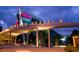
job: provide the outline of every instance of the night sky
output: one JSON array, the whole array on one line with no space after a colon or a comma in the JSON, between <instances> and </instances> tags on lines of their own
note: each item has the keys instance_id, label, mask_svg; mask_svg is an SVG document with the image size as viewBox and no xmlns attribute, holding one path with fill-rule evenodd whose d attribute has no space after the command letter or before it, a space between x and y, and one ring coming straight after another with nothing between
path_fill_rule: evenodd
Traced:
<instances>
[{"instance_id":1,"label":"night sky","mask_svg":"<svg viewBox=\"0 0 79 59\"><path fill-rule=\"evenodd\" d=\"M18 8L19 8L23 11L35 16L36 16L41 19L47 21L48 20L58 22L61 18L63 21L64 22L79 22L79 7L77 6L20 6L22 7L18 6L0 6L0 26L2 26L4 30L5 29L10 27L10 26L15 24L16 20L16 15L18 12ZM64 28L54 29L59 33L64 35L68 35L71 34L72 30L75 29L79 30L79 27L75 28Z\"/></svg>"}]
</instances>

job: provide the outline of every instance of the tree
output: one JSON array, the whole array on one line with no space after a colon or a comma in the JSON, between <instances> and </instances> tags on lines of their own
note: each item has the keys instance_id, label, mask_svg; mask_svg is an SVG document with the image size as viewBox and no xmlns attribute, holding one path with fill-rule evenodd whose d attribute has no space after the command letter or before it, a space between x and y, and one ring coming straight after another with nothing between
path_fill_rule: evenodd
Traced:
<instances>
[{"instance_id":1,"label":"tree","mask_svg":"<svg viewBox=\"0 0 79 59\"><path fill-rule=\"evenodd\" d=\"M77 30L73 30L71 35L73 36L74 35L78 35L79 33Z\"/></svg>"},{"instance_id":2,"label":"tree","mask_svg":"<svg viewBox=\"0 0 79 59\"><path fill-rule=\"evenodd\" d=\"M0 26L0 33L2 30L2 26Z\"/></svg>"}]
</instances>

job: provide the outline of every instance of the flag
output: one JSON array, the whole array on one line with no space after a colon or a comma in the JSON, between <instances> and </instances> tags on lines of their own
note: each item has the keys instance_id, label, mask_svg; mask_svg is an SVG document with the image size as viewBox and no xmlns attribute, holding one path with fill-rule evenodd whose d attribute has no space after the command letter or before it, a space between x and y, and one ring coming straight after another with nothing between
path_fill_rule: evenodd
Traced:
<instances>
[{"instance_id":1,"label":"flag","mask_svg":"<svg viewBox=\"0 0 79 59\"><path fill-rule=\"evenodd\" d=\"M19 19L19 14L17 14L16 17L16 24L15 22L16 27L19 26L19 22L20 18Z\"/></svg>"},{"instance_id":2,"label":"flag","mask_svg":"<svg viewBox=\"0 0 79 59\"><path fill-rule=\"evenodd\" d=\"M19 22L20 19L19 14L17 14L16 17L16 18Z\"/></svg>"},{"instance_id":3,"label":"flag","mask_svg":"<svg viewBox=\"0 0 79 59\"><path fill-rule=\"evenodd\" d=\"M17 17L16 26L20 25L20 26L26 23L27 24L31 24L31 20L32 22L31 17L32 19L31 15L25 12L21 12L20 8L18 11Z\"/></svg>"},{"instance_id":4,"label":"flag","mask_svg":"<svg viewBox=\"0 0 79 59\"><path fill-rule=\"evenodd\" d=\"M23 19L22 17L23 23L30 24L32 23L31 20L23 17Z\"/></svg>"},{"instance_id":5,"label":"flag","mask_svg":"<svg viewBox=\"0 0 79 59\"><path fill-rule=\"evenodd\" d=\"M19 21L16 21L16 27L19 26Z\"/></svg>"},{"instance_id":6,"label":"flag","mask_svg":"<svg viewBox=\"0 0 79 59\"><path fill-rule=\"evenodd\" d=\"M28 19L31 19L31 15L27 13L23 12L22 11L21 16Z\"/></svg>"},{"instance_id":7,"label":"flag","mask_svg":"<svg viewBox=\"0 0 79 59\"><path fill-rule=\"evenodd\" d=\"M22 11L21 15L23 22L23 23L30 24L31 24L31 18L32 18L30 14L23 12Z\"/></svg>"}]
</instances>

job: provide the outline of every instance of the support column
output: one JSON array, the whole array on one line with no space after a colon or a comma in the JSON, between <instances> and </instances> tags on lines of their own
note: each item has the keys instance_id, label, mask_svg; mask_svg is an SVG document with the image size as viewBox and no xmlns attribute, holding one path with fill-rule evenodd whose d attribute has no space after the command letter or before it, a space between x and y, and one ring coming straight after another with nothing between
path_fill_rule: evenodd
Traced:
<instances>
[{"instance_id":1,"label":"support column","mask_svg":"<svg viewBox=\"0 0 79 59\"><path fill-rule=\"evenodd\" d=\"M16 37L14 37L14 45L16 45Z\"/></svg>"},{"instance_id":2,"label":"support column","mask_svg":"<svg viewBox=\"0 0 79 59\"><path fill-rule=\"evenodd\" d=\"M22 34L23 38L23 45L26 45L25 38L24 34Z\"/></svg>"},{"instance_id":3,"label":"support column","mask_svg":"<svg viewBox=\"0 0 79 59\"><path fill-rule=\"evenodd\" d=\"M27 45L28 45L29 33L27 33Z\"/></svg>"},{"instance_id":4,"label":"support column","mask_svg":"<svg viewBox=\"0 0 79 59\"><path fill-rule=\"evenodd\" d=\"M11 35L12 32L10 32L10 42L11 46L13 42L13 39Z\"/></svg>"},{"instance_id":5,"label":"support column","mask_svg":"<svg viewBox=\"0 0 79 59\"><path fill-rule=\"evenodd\" d=\"M13 42L12 36L11 39L11 46Z\"/></svg>"},{"instance_id":6,"label":"support column","mask_svg":"<svg viewBox=\"0 0 79 59\"><path fill-rule=\"evenodd\" d=\"M48 29L48 47L50 47L50 29Z\"/></svg>"},{"instance_id":7,"label":"support column","mask_svg":"<svg viewBox=\"0 0 79 59\"><path fill-rule=\"evenodd\" d=\"M74 35L72 38L73 38L73 46L76 47L76 43Z\"/></svg>"},{"instance_id":8,"label":"support column","mask_svg":"<svg viewBox=\"0 0 79 59\"><path fill-rule=\"evenodd\" d=\"M0 41L0 46L1 44L1 39Z\"/></svg>"},{"instance_id":9,"label":"support column","mask_svg":"<svg viewBox=\"0 0 79 59\"><path fill-rule=\"evenodd\" d=\"M36 30L36 47L38 47L38 27Z\"/></svg>"},{"instance_id":10,"label":"support column","mask_svg":"<svg viewBox=\"0 0 79 59\"><path fill-rule=\"evenodd\" d=\"M59 39L55 38L55 47L56 47L60 46L58 44L58 40Z\"/></svg>"},{"instance_id":11,"label":"support column","mask_svg":"<svg viewBox=\"0 0 79 59\"><path fill-rule=\"evenodd\" d=\"M8 43L11 44L11 33L10 31L9 39Z\"/></svg>"}]
</instances>

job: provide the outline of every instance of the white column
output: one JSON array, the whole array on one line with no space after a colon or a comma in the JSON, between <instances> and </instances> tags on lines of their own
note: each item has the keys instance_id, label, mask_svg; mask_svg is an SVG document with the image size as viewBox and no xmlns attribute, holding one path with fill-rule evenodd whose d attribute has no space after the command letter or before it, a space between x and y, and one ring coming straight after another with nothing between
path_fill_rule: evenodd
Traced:
<instances>
[{"instance_id":1,"label":"white column","mask_svg":"<svg viewBox=\"0 0 79 59\"><path fill-rule=\"evenodd\" d=\"M50 29L48 29L48 47L50 47Z\"/></svg>"},{"instance_id":2,"label":"white column","mask_svg":"<svg viewBox=\"0 0 79 59\"><path fill-rule=\"evenodd\" d=\"M10 33L10 43L12 46L13 40L11 35L11 31Z\"/></svg>"},{"instance_id":3,"label":"white column","mask_svg":"<svg viewBox=\"0 0 79 59\"><path fill-rule=\"evenodd\" d=\"M23 45L26 45L25 38L24 34L22 34L23 40Z\"/></svg>"},{"instance_id":4,"label":"white column","mask_svg":"<svg viewBox=\"0 0 79 59\"><path fill-rule=\"evenodd\" d=\"M56 37L55 43L55 47L58 47L58 40L57 42L58 39Z\"/></svg>"},{"instance_id":5,"label":"white column","mask_svg":"<svg viewBox=\"0 0 79 59\"><path fill-rule=\"evenodd\" d=\"M36 47L38 47L38 27L36 30Z\"/></svg>"},{"instance_id":6,"label":"white column","mask_svg":"<svg viewBox=\"0 0 79 59\"><path fill-rule=\"evenodd\" d=\"M74 35L72 38L73 38L73 46L76 47L76 43Z\"/></svg>"},{"instance_id":7,"label":"white column","mask_svg":"<svg viewBox=\"0 0 79 59\"><path fill-rule=\"evenodd\" d=\"M0 41L0 46L1 44L1 39Z\"/></svg>"},{"instance_id":8,"label":"white column","mask_svg":"<svg viewBox=\"0 0 79 59\"><path fill-rule=\"evenodd\" d=\"M29 33L27 33L27 45L28 45Z\"/></svg>"},{"instance_id":9,"label":"white column","mask_svg":"<svg viewBox=\"0 0 79 59\"><path fill-rule=\"evenodd\" d=\"M14 45L16 45L16 37L14 37Z\"/></svg>"},{"instance_id":10,"label":"white column","mask_svg":"<svg viewBox=\"0 0 79 59\"><path fill-rule=\"evenodd\" d=\"M8 43L11 44L11 32L9 32L9 39Z\"/></svg>"}]
</instances>

